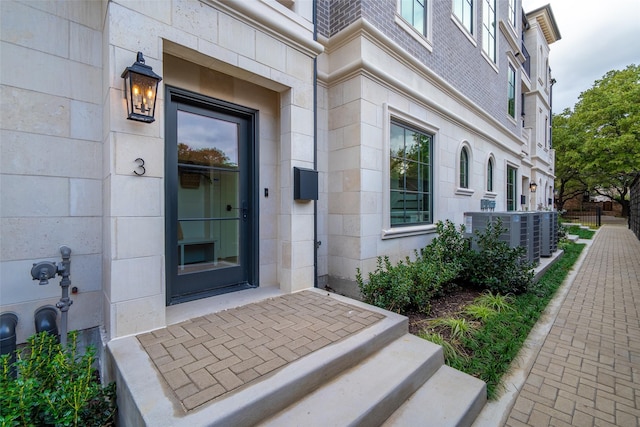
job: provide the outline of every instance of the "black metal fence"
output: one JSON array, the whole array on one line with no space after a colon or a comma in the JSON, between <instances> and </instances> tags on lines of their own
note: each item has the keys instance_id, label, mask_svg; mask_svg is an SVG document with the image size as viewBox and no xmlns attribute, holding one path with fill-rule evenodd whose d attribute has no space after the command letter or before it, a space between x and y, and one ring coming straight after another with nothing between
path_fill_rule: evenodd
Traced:
<instances>
[{"instance_id":1,"label":"black metal fence","mask_svg":"<svg viewBox=\"0 0 640 427\"><path fill-rule=\"evenodd\" d=\"M596 207L592 209L564 211L561 215L564 222L573 222L580 223L587 226L600 227L602 223L602 207Z\"/></svg>"},{"instance_id":2,"label":"black metal fence","mask_svg":"<svg viewBox=\"0 0 640 427\"><path fill-rule=\"evenodd\" d=\"M629 227L640 240L640 172L631 185L630 190L630 198L629 215L628 219L629 223Z\"/></svg>"}]
</instances>

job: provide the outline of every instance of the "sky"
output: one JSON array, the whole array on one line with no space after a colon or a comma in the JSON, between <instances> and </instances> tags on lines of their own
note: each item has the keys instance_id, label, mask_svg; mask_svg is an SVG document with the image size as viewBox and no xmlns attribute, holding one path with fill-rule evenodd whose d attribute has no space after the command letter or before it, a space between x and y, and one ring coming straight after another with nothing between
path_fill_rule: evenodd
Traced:
<instances>
[{"instance_id":1,"label":"sky","mask_svg":"<svg viewBox=\"0 0 640 427\"><path fill-rule=\"evenodd\" d=\"M557 81L553 88L553 113L560 113L566 108L573 109L581 92L589 89L610 70L620 70L631 64L640 64L640 0L523 0L523 9L527 12L550 3L562 39L550 45L550 65L553 77Z\"/></svg>"}]
</instances>

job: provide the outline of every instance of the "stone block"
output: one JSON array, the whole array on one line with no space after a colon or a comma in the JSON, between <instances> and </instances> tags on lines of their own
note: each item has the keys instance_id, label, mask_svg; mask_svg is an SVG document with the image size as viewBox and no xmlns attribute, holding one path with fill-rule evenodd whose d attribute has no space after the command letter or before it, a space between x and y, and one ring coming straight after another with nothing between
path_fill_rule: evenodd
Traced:
<instances>
[{"instance_id":1,"label":"stone block","mask_svg":"<svg viewBox=\"0 0 640 427\"><path fill-rule=\"evenodd\" d=\"M2 191L0 195L0 216L5 217L60 217L69 215L69 180L64 178L41 176L17 175L2 175Z\"/></svg>"},{"instance_id":2,"label":"stone block","mask_svg":"<svg viewBox=\"0 0 640 427\"><path fill-rule=\"evenodd\" d=\"M116 249L115 256L119 259L142 257L163 256L165 252L164 219L161 217L120 217L114 219L115 223L115 243Z\"/></svg>"},{"instance_id":3,"label":"stone block","mask_svg":"<svg viewBox=\"0 0 640 427\"><path fill-rule=\"evenodd\" d=\"M69 28L68 21L58 16L33 8L31 4L23 4L13 1L1 1L0 6L0 38L4 41L30 49L49 53L65 59L69 54ZM4 60L4 51L3 54L3 68L7 65Z\"/></svg>"},{"instance_id":4,"label":"stone block","mask_svg":"<svg viewBox=\"0 0 640 427\"><path fill-rule=\"evenodd\" d=\"M273 38L273 37L262 32L256 32L256 59L257 61L282 72L286 72L287 56L287 48L283 43Z\"/></svg>"},{"instance_id":5,"label":"stone block","mask_svg":"<svg viewBox=\"0 0 640 427\"><path fill-rule=\"evenodd\" d=\"M111 261L111 275L112 285L110 300L112 303L116 303L150 297L156 296L162 293L163 275L163 265L161 256L154 256L150 257L145 257L125 259L117 259Z\"/></svg>"},{"instance_id":6,"label":"stone block","mask_svg":"<svg viewBox=\"0 0 640 427\"><path fill-rule=\"evenodd\" d=\"M255 47L256 33L255 29L240 21L224 13L220 13L218 21L219 41L220 46L238 53L240 55L251 59L255 59Z\"/></svg>"},{"instance_id":7,"label":"stone block","mask_svg":"<svg viewBox=\"0 0 640 427\"><path fill-rule=\"evenodd\" d=\"M109 196L111 209L110 216L133 216L150 217L161 216L163 212L163 205L164 201L163 197L162 180L158 178L148 177L113 175L110 180L110 192Z\"/></svg>"},{"instance_id":8,"label":"stone block","mask_svg":"<svg viewBox=\"0 0 640 427\"><path fill-rule=\"evenodd\" d=\"M110 338L114 338L143 332L158 328L165 326L165 298L163 294L133 300L123 301L112 305L111 312L115 314Z\"/></svg>"},{"instance_id":9,"label":"stone block","mask_svg":"<svg viewBox=\"0 0 640 427\"><path fill-rule=\"evenodd\" d=\"M3 235L0 244L0 258L7 261L24 259L35 260L43 258L59 258L59 247L65 244L70 245L73 254L96 254L102 252L101 237L102 230L100 217L38 217L24 218L0 218L0 226Z\"/></svg>"},{"instance_id":10,"label":"stone block","mask_svg":"<svg viewBox=\"0 0 640 427\"><path fill-rule=\"evenodd\" d=\"M164 176L164 140L159 138L123 133L113 133L115 160L114 170L116 174L127 176L135 176L134 171L142 172L137 168L140 162L136 162L137 157L143 159L145 172L141 178L148 177L157 177L159 178Z\"/></svg>"},{"instance_id":11,"label":"stone block","mask_svg":"<svg viewBox=\"0 0 640 427\"><path fill-rule=\"evenodd\" d=\"M101 142L103 133L102 130L102 105L86 102L71 100L70 103L70 138Z\"/></svg>"},{"instance_id":12,"label":"stone block","mask_svg":"<svg viewBox=\"0 0 640 427\"><path fill-rule=\"evenodd\" d=\"M74 216L102 216L102 181L91 179L72 179L69 179L69 215Z\"/></svg>"},{"instance_id":13,"label":"stone block","mask_svg":"<svg viewBox=\"0 0 640 427\"><path fill-rule=\"evenodd\" d=\"M89 28L89 27L72 22L69 26L70 37L69 54L69 59L76 61L95 67L102 67L102 32Z\"/></svg>"},{"instance_id":14,"label":"stone block","mask_svg":"<svg viewBox=\"0 0 640 427\"><path fill-rule=\"evenodd\" d=\"M69 128L70 102L68 98L50 95L3 85L0 88L0 97L4 100L0 106L0 115L3 119L3 127L7 130L13 130L51 136L57 136L68 137L70 132Z\"/></svg>"},{"instance_id":15,"label":"stone block","mask_svg":"<svg viewBox=\"0 0 640 427\"><path fill-rule=\"evenodd\" d=\"M218 18L218 11L204 2L195 2L187 0L179 0L173 3L172 12L172 18L171 23L175 28L197 36L202 39L212 43L216 43L218 36L217 26Z\"/></svg>"}]
</instances>

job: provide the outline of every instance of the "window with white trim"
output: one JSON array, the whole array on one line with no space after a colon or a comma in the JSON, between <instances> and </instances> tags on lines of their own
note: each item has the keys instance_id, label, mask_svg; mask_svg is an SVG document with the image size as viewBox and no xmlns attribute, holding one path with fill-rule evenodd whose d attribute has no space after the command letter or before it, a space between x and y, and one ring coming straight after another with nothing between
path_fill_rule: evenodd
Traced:
<instances>
[{"instance_id":1,"label":"window with white trim","mask_svg":"<svg viewBox=\"0 0 640 427\"><path fill-rule=\"evenodd\" d=\"M487 165L487 191L489 192L493 192L493 176L494 170L493 159L489 158Z\"/></svg>"},{"instance_id":2,"label":"window with white trim","mask_svg":"<svg viewBox=\"0 0 640 427\"><path fill-rule=\"evenodd\" d=\"M517 15L516 0L509 0L508 3L508 18L509 22L515 30L516 27L517 17Z\"/></svg>"},{"instance_id":3,"label":"window with white trim","mask_svg":"<svg viewBox=\"0 0 640 427\"><path fill-rule=\"evenodd\" d=\"M473 0L453 0L453 13L457 18L461 25L472 35L474 31L473 24Z\"/></svg>"},{"instance_id":4,"label":"window with white trim","mask_svg":"<svg viewBox=\"0 0 640 427\"><path fill-rule=\"evenodd\" d=\"M392 227L433 223L432 196L432 154L433 136L396 120L392 120L390 127L390 154L389 158L390 178L390 223Z\"/></svg>"},{"instance_id":5,"label":"window with white trim","mask_svg":"<svg viewBox=\"0 0 640 427\"><path fill-rule=\"evenodd\" d=\"M508 70L508 115L515 119L516 111L516 72L514 67L509 63Z\"/></svg>"},{"instance_id":6,"label":"window with white trim","mask_svg":"<svg viewBox=\"0 0 640 427\"><path fill-rule=\"evenodd\" d=\"M484 52L491 61L495 63L496 59L496 0L484 0L483 15L483 33L482 35L483 39L482 43Z\"/></svg>"},{"instance_id":7,"label":"window with white trim","mask_svg":"<svg viewBox=\"0 0 640 427\"><path fill-rule=\"evenodd\" d=\"M399 9L400 15L422 35L427 36L428 32L428 17L427 0L399 0Z\"/></svg>"},{"instance_id":8,"label":"window with white trim","mask_svg":"<svg viewBox=\"0 0 640 427\"><path fill-rule=\"evenodd\" d=\"M517 186L517 169L512 166L507 166L507 172L506 203L507 211L516 211Z\"/></svg>"},{"instance_id":9,"label":"window with white trim","mask_svg":"<svg viewBox=\"0 0 640 427\"><path fill-rule=\"evenodd\" d=\"M467 148L463 147L460 154L460 188L469 188L469 156Z\"/></svg>"}]
</instances>

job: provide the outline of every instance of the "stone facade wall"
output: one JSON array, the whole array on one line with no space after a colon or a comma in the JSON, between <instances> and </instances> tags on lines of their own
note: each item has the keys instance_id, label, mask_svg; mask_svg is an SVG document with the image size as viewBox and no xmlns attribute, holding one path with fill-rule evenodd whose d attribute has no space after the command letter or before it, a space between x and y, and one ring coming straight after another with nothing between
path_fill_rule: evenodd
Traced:
<instances>
[{"instance_id":1,"label":"stone facade wall","mask_svg":"<svg viewBox=\"0 0 640 427\"><path fill-rule=\"evenodd\" d=\"M91 328L101 324L102 254L102 129L103 106L102 73L103 61L102 34L106 5L102 2L67 3L2 1L0 5L2 53L0 143L0 234L0 312L12 311L18 315L17 335L20 343L34 332L33 312L39 307L56 303L60 297L59 277L50 280L48 286L38 286L38 282L31 279L30 271L33 263L45 260L61 262L59 247L64 244L71 248L72 285L78 288L79 293L71 296L74 302L69 312L69 327L73 329Z\"/></svg>"}]
</instances>

